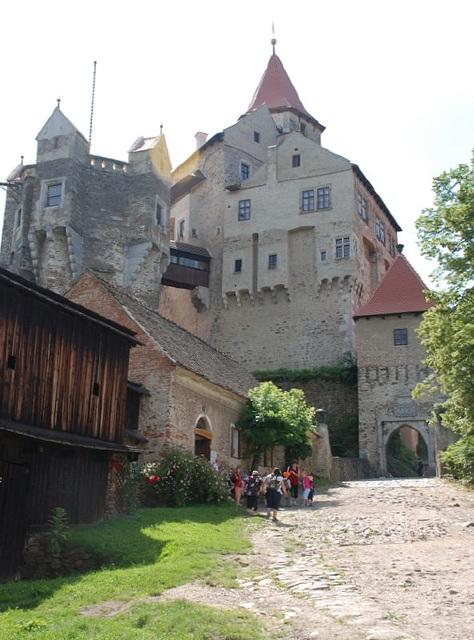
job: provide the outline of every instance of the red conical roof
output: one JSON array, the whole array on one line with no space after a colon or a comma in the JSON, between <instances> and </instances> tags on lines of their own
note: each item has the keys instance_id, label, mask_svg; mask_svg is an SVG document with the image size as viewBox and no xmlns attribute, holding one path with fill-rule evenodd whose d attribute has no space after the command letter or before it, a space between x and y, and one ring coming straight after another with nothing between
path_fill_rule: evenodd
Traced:
<instances>
[{"instance_id":1,"label":"red conical roof","mask_svg":"<svg viewBox=\"0 0 474 640\"><path fill-rule=\"evenodd\" d=\"M384 278L372 295L371 299L356 313L355 317L382 315L416 312L422 312L433 306L433 302L427 300L424 292L427 288L421 279L403 255L399 254L387 272Z\"/></svg>"},{"instance_id":2,"label":"red conical roof","mask_svg":"<svg viewBox=\"0 0 474 640\"><path fill-rule=\"evenodd\" d=\"M247 112L248 114L264 104L268 107L270 111L279 111L287 109L295 110L317 124L320 129L324 131L324 127L317 122L307 111L303 105L280 59L276 54L272 54L267 67L257 88Z\"/></svg>"}]
</instances>

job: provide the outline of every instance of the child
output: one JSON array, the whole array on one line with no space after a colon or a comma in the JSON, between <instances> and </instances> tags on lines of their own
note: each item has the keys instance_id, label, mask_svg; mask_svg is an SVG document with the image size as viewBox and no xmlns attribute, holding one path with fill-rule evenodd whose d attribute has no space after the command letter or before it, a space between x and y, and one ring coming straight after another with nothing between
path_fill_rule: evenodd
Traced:
<instances>
[{"instance_id":1,"label":"child","mask_svg":"<svg viewBox=\"0 0 474 640\"><path fill-rule=\"evenodd\" d=\"M309 496L311 491L313 487L313 478L304 471L303 472L303 478L302 482L303 492L303 501L305 507L310 506Z\"/></svg>"}]
</instances>

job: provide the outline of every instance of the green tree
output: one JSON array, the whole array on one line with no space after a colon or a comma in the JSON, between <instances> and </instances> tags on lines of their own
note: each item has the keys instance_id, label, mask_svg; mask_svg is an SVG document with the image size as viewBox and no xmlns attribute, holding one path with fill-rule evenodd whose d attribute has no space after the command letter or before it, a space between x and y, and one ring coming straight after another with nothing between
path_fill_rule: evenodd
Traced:
<instances>
[{"instance_id":1,"label":"green tree","mask_svg":"<svg viewBox=\"0 0 474 640\"><path fill-rule=\"evenodd\" d=\"M252 468L256 466L265 453L278 446L291 447L295 457L304 459L310 455L312 450L310 439L310 435L314 430L314 424L315 408L308 405L305 400L304 392L299 389L281 390L273 382L264 382L249 391L249 399L244 409L242 419L237 423L237 427L241 430L249 446L252 457Z\"/></svg>"},{"instance_id":2,"label":"green tree","mask_svg":"<svg viewBox=\"0 0 474 640\"><path fill-rule=\"evenodd\" d=\"M454 469L449 451L443 458L450 471L465 480L473 483L474 395L474 158L470 165L462 165L434 179L435 202L433 208L424 210L417 222L417 227L423 255L437 260L438 267L433 275L443 290L429 294L436 304L425 313L419 331L420 337L427 350L426 364L434 371L423 384L415 392L419 394L428 389L446 394L448 399L436 408L438 415L442 415L443 424L459 434L461 440L456 446L456 460L465 455L466 459Z\"/></svg>"}]
</instances>

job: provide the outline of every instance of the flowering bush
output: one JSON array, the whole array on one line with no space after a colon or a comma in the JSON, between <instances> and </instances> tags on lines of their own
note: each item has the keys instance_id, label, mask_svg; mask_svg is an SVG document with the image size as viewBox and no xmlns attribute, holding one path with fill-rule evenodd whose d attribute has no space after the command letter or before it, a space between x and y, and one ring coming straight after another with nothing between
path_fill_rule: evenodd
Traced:
<instances>
[{"instance_id":1,"label":"flowering bush","mask_svg":"<svg viewBox=\"0 0 474 640\"><path fill-rule=\"evenodd\" d=\"M140 486L139 497L141 503L145 506L156 506L163 505L180 507L193 503L202 503L219 502L228 498L229 492L225 474L214 471L204 458L194 456L190 453L177 449L169 452L161 462L146 463L141 466L143 481Z\"/></svg>"}]
</instances>

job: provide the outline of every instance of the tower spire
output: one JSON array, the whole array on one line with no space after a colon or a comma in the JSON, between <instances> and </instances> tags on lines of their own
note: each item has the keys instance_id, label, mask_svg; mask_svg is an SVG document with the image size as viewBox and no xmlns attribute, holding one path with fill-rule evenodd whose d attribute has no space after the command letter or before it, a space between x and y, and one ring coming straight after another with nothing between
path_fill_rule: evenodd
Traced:
<instances>
[{"instance_id":1,"label":"tower spire","mask_svg":"<svg viewBox=\"0 0 474 640\"><path fill-rule=\"evenodd\" d=\"M277 42L276 38L275 37L275 32L274 23L272 20L272 37L271 42L273 49L273 55L275 55L275 46Z\"/></svg>"}]
</instances>

